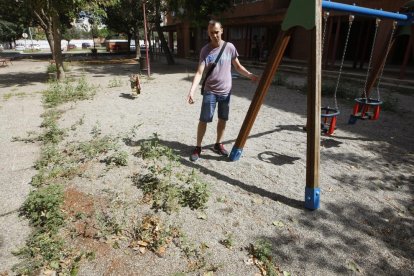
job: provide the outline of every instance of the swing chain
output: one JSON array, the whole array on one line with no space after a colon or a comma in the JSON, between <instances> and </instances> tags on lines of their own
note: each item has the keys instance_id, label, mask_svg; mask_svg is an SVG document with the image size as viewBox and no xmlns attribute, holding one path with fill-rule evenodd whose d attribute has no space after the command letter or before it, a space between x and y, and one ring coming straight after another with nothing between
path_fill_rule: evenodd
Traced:
<instances>
[{"instance_id":1,"label":"swing chain","mask_svg":"<svg viewBox=\"0 0 414 276\"><path fill-rule=\"evenodd\" d=\"M337 79L336 85L334 93L335 109L338 109L337 97L337 93L339 86L341 76L343 68L345 57L348 45L350 35L352 24L354 20L354 15L349 15L349 21L347 34L346 38L340 66Z\"/></svg>"},{"instance_id":2,"label":"swing chain","mask_svg":"<svg viewBox=\"0 0 414 276\"><path fill-rule=\"evenodd\" d=\"M325 41L327 26L328 19L329 15L329 12L328 11L324 11L323 17L324 23L322 39L321 51L323 54L323 52Z\"/></svg>"},{"instance_id":3,"label":"swing chain","mask_svg":"<svg viewBox=\"0 0 414 276\"><path fill-rule=\"evenodd\" d=\"M392 41L398 22L394 20L389 42L387 48L380 74L378 80L376 89L377 91L377 99L379 102L380 98L380 93L379 89L381 80L383 75L384 70L386 61L390 50L392 45Z\"/></svg>"},{"instance_id":4,"label":"swing chain","mask_svg":"<svg viewBox=\"0 0 414 276\"><path fill-rule=\"evenodd\" d=\"M380 18L376 18L376 24L375 29L371 51L368 65L367 74L365 81L363 93L364 93L364 97L368 103L367 92L366 90L367 88L368 79L371 68L372 60L373 56L373 52L375 45L377 35L380 22L381 22L381 20Z\"/></svg>"}]
</instances>

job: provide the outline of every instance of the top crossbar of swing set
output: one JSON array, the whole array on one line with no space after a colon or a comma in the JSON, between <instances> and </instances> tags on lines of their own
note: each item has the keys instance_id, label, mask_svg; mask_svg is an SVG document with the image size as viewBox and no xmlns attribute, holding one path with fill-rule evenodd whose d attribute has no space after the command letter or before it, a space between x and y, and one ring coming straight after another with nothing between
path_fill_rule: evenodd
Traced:
<instances>
[{"instance_id":1,"label":"top crossbar of swing set","mask_svg":"<svg viewBox=\"0 0 414 276\"><path fill-rule=\"evenodd\" d=\"M332 2L329 0L322 0L322 8L325 10L330 10L348 13L368 16L379 18L387 19L391 19L403 23L414 23L414 14L407 14L392 12L362 7L354 5L344 4L342 3Z\"/></svg>"}]
</instances>

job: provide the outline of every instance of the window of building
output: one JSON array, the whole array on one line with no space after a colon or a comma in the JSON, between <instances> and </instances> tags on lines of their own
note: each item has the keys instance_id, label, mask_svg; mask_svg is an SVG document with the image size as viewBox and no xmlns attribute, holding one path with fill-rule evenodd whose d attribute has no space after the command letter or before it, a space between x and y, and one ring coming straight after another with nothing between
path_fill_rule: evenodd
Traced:
<instances>
[{"instance_id":1,"label":"window of building","mask_svg":"<svg viewBox=\"0 0 414 276\"><path fill-rule=\"evenodd\" d=\"M239 40L243 38L243 29L240 27L233 27L231 28L230 28L229 32L229 36L231 40Z\"/></svg>"}]
</instances>

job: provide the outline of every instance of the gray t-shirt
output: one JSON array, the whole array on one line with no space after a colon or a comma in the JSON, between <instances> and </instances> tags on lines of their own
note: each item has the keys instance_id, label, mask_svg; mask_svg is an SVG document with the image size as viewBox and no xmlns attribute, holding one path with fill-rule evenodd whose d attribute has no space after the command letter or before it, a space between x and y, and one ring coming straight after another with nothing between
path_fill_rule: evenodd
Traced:
<instances>
[{"instance_id":1,"label":"gray t-shirt","mask_svg":"<svg viewBox=\"0 0 414 276\"><path fill-rule=\"evenodd\" d=\"M204 91L208 91L214 94L219 95L224 95L229 94L232 86L232 79L231 72L232 60L238 57L238 53L235 47L232 43L228 42L217 65L212 72L208 78L205 85ZM204 62L206 67L204 68L207 73L211 66L214 62L221 49L221 48L224 43L224 40L221 46L213 49L210 43L206 45L201 49L199 63Z\"/></svg>"}]
</instances>

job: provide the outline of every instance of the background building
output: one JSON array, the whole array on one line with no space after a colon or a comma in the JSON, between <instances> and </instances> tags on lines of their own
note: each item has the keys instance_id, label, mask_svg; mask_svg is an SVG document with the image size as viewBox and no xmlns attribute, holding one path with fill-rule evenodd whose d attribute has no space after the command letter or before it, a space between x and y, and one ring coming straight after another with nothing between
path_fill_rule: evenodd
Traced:
<instances>
[{"instance_id":1,"label":"background building","mask_svg":"<svg viewBox=\"0 0 414 276\"><path fill-rule=\"evenodd\" d=\"M290 2L289 0L234 0L234 10L224 13L219 19L223 24L224 30L223 39L234 43L241 57L259 61L266 61L280 30L283 19ZM169 32L169 46L173 50L175 42L177 46L176 54L181 57L197 57L201 48L208 40L206 28L192 28L188 22L181 21L176 17L169 15L166 19L164 30ZM346 62L351 63L353 67L363 68L368 62L375 31L375 18L355 16L349 40ZM326 25L326 37L324 45L324 65L329 66L341 59L346 37L348 25L348 15L331 12ZM410 32L402 28L398 28L396 35L396 40L389 54L388 63L401 66L406 65L412 66L414 62L414 45L410 43ZM285 58L289 58L293 60L307 60L309 52L310 32L297 27L292 37L285 54ZM409 1L407 0L342 0L337 2L348 4L355 4L359 6L396 12Z\"/></svg>"}]
</instances>

